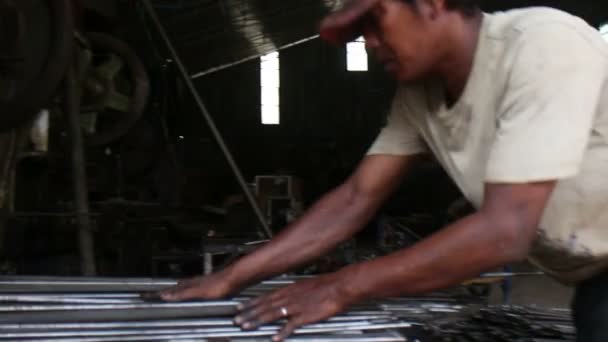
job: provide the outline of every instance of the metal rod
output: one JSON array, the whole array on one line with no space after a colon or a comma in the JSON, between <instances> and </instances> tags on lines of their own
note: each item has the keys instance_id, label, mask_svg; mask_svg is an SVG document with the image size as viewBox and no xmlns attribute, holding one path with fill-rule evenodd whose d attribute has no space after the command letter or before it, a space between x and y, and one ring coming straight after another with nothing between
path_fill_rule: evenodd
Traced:
<instances>
[{"instance_id":1,"label":"metal rod","mask_svg":"<svg viewBox=\"0 0 608 342\"><path fill-rule=\"evenodd\" d=\"M290 342L386 342L409 341L409 340L395 332L387 332L385 333L371 333L363 335L359 334L355 334L341 335L337 334L329 336L322 335L302 336L292 336L287 340ZM267 342L267 339L259 338L231 338L231 342Z\"/></svg>"},{"instance_id":2,"label":"metal rod","mask_svg":"<svg viewBox=\"0 0 608 342\"><path fill-rule=\"evenodd\" d=\"M281 328L277 326L267 326L254 331L243 331L238 328L228 328L208 329L205 331L199 331L196 329L182 332L166 333L147 333L135 332L130 335L120 337L120 341L139 341L162 340L188 339L238 337L272 336ZM402 322L386 324L372 324L356 326L334 326L306 327L295 330L294 334L306 334L331 333L349 331L373 331L393 329L403 329L412 327L412 323ZM116 336L107 336L91 337L91 335L80 335L83 336L74 339L70 338L60 339L66 342L70 341L89 342L116 341ZM18 336L7 336L7 338L15 338ZM39 339L39 341L44 341L44 339ZM23 336L27 338L32 336Z\"/></svg>"},{"instance_id":3,"label":"metal rod","mask_svg":"<svg viewBox=\"0 0 608 342\"><path fill-rule=\"evenodd\" d=\"M173 45L149 0L143 0L142 2L145 8L170 52L175 62L186 85L190 91L199 108L202 115L224 155L240 186L255 214L261 226L266 237L271 238L273 235L260 208L255 199L244 178L241 171L233 157L213 119L209 113L192 80L190 77L186 67Z\"/></svg>"},{"instance_id":4,"label":"metal rod","mask_svg":"<svg viewBox=\"0 0 608 342\"><path fill-rule=\"evenodd\" d=\"M236 314L236 310L234 306L222 307L206 308L202 309L198 307L184 308L185 307L123 310L82 310L60 311L41 311L3 312L0 316L0 323L6 324L41 323L47 324L56 323L91 322L125 322L155 320L201 318L205 317L209 318L218 317L231 317Z\"/></svg>"},{"instance_id":5,"label":"metal rod","mask_svg":"<svg viewBox=\"0 0 608 342\"><path fill-rule=\"evenodd\" d=\"M355 333L353 334L344 334L291 336L289 339L290 342L389 342L408 341L405 337L401 336L395 332L386 332L382 333L371 333L363 335ZM164 336L160 337L154 336L147 336L139 340L150 341L172 341L176 342L181 341L188 342L197 341L201 341L201 337ZM235 336L230 336L230 341L239 342L268 342L268 334L256 334L250 333L241 337ZM21 342L91 342L114 341L116 340L101 340L98 338L89 338L88 340L78 339L36 339L20 339Z\"/></svg>"},{"instance_id":6,"label":"metal rod","mask_svg":"<svg viewBox=\"0 0 608 342\"><path fill-rule=\"evenodd\" d=\"M192 334L242 333L242 329L232 326L198 328L194 327L182 328L181 329L173 327L158 329L142 329L102 330L98 329L89 331L83 330L49 331L29 332L0 332L0 339L12 338L49 337L84 337L107 336L157 335ZM391 329L397 328L410 327L412 324L405 322L397 322L377 323L361 321L361 322L325 323L310 325L300 329L300 333L337 331L350 330L368 330ZM280 326L275 325L261 326L258 331L276 332L280 330Z\"/></svg>"},{"instance_id":7,"label":"metal rod","mask_svg":"<svg viewBox=\"0 0 608 342\"><path fill-rule=\"evenodd\" d=\"M53 286L70 285L91 286L105 286L103 285L111 286L115 285L132 286L173 286L177 284L177 281L134 281L128 280L122 281L118 280L114 281L78 281L74 280L58 281L33 280L15 281L0 281L0 286L5 285L22 285L26 286L28 285Z\"/></svg>"},{"instance_id":8,"label":"metal rod","mask_svg":"<svg viewBox=\"0 0 608 342\"><path fill-rule=\"evenodd\" d=\"M514 272L516 273L510 272L498 272L496 273L486 273L481 275L480 278L510 278L517 277L536 276L541 276L546 274L542 272Z\"/></svg>"},{"instance_id":9,"label":"metal rod","mask_svg":"<svg viewBox=\"0 0 608 342\"><path fill-rule=\"evenodd\" d=\"M224 64L216 67L211 68L205 71L199 72L190 76L192 79L196 79L219 71L257 59L258 59L266 54L256 54L231 63ZM319 35L314 35L285 45L283 45L273 50L274 51L281 51L319 38Z\"/></svg>"},{"instance_id":10,"label":"metal rod","mask_svg":"<svg viewBox=\"0 0 608 342\"><path fill-rule=\"evenodd\" d=\"M54 303L77 304L124 304L131 303L134 301L131 299L107 299L85 298L73 298L57 296L47 296L25 295L0 295L0 302L16 302L39 303Z\"/></svg>"},{"instance_id":11,"label":"metal rod","mask_svg":"<svg viewBox=\"0 0 608 342\"><path fill-rule=\"evenodd\" d=\"M218 301L216 302L189 302L167 303L132 303L108 304L59 305L0 305L0 312L25 312L48 311L69 311L92 310L126 310L149 309L170 309L181 308L179 309L192 308L204 309L213 308L236 308L239 302L233 301Z\"/></svg>"},{"instance_id":12,"label":"metal rod","mask_svg":"<svg viewBox=\"0 0 608 342\"><path fill-rule=\"evenodd\" d=\"M4 331L11 330L41 330L45 331L56 330L71 330L102 329L141 328L183 327L224 326L233 326L235 322L231 319L191 319L187 320L171 320L135 322L106 322L84 323L53 323L45 324L41 323L19 324L0 324L0 330Z\"/></svg>"},{"instance_id":13,"label":"metal rod","mask_svg":"<svg viewBox=\"0 0 608 342\"><path fill-rule=\"evenodd\" d=\"M140 299L142 295L135 293L96 293L74 294L63 294L59 293L57 294L53 294L53 296L64 298L76 298L97 299Z\"/></svg>"},{"instance_id":14,"label":"metal rod","mask_svg":"<svg viewBox=\"0 0 608 342\"><path fill-rule=\"evenodd\" d=\"M72 149L72 175L77 216L77 220L79 227L79 244L81 259L81 271L84 276L94 276L96 272L93 235L89 212L88 191L87 187L85 150L80 121L80 90L77 81L74 66L68 68L65 84L65 111L68 118Z\"/></svg>"},{"instance_id":15,"label":"metal rod","mask_svg":"<svg viewBox=\"0 0 608 342\"><path fill-rule=\"evenodd\" d=\"M54 323L4 324L0 324L0 331L18 330L21 331L41 331L64 330L84 330L107 329L141 329L145 328L150 329L156 328L183 327L203 327L207 326L211 327L230 326L234 326L234 321L231 319L220 319L210 318L208 319L195 319L173 320L151 321L117 322L67 323ZM369 322L373 321L377 322L393 318L394 317L383 313L377 315L355 316L338 316L330 318L326 322Z\"/></svg>"}]
</instances>

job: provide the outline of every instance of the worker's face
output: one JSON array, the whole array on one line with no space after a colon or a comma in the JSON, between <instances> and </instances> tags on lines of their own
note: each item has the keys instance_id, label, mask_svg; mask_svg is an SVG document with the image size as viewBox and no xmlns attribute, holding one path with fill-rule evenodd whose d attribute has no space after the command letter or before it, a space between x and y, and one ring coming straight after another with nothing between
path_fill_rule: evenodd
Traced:
<instances>
[{"instance_id":1,"label":"worker's face","mask_svg":"<svg viewBox=\"0 0 608 342\"><path fill-rule=\"evenodd\" d=\"M433 66L439 58L440 51L438 41L440 37L440 29L436 21L437 16L435 3L431 0L420 0L417 5L410 5L398 0L382 0L363 21L363 30L367 48L384 67L400 81L414 81L429 76Z\"/></svg>"}]
</instances>

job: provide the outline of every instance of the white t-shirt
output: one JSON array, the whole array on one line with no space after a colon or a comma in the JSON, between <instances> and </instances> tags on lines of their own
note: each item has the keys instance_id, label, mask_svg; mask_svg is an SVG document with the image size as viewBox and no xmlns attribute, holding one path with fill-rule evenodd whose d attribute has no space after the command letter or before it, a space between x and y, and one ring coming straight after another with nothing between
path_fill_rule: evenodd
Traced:
<instances>
[{"instance_id":1,"label":"white t-shirt","mask_svg":"<svg viewBox=\"0 0 608 342\"><path fill-rule=\"evenodd\" d=\"M539 236L529 258L532 262L564 282L576 283L608 268L608 45L597 31L581 19L557 10L546 8L530 8L484 15L479 41L471 74L461 98L449 109L445 103L443 87L435 83L401 86L396 95L387 124L367 154L408 155L430 150L469 200L478 208L482 205L484 183L522 183L550 180L559 180L555 190L546 207L539 228Z\"/></svg>"}]
</instances>

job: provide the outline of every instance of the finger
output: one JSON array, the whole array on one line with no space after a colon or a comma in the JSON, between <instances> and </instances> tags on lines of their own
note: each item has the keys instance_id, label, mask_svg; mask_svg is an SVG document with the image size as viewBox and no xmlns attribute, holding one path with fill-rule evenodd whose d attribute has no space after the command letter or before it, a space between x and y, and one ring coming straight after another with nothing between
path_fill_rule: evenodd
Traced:
<instances>
[{"instance_id":1,"label":"finger","mask_svg":"<svg viewBox=\"0 0 608 342\"><path fill-rule=\"evenodd\" d=\"M272 341L275 342L283 341L287 339L294 331L302 325L296 318L289 320L282 328L277 335L273 336Z\"/></svg>"},{"instance_id":2,"label":"finger","mask_svg":"<svg viewBox=\"0 0 608 342\"><path fill-rule=\"evenodd\" d=\"M261 304L262 302L261 297L257 297L259 298L252 299L242 302L238 305L237 304L237 309L239 312L243 312L255 307Z\"/></svg>"},{"instance_id":3,"label":"finger","mask_svg":"<svg viewBox=\"0 0 608 342\"><path fill-rule=\"evenodd\" d=\"M284 309L288 316L289 312L286 305L277 304L277 305L260 312L254 316L243 320L241 327L244 329L254 329L262 325L267 324L283 319L287 317L283 310Z\"/></svg>"},{"instance_id":4,"label":"finger","mask_svg":"<svg viewBox=\"0 0 608 342\"><path fill-rule=\"evenodd\" d=\"M236 308L240 311L245 311L249 309L254 307L259 306L266 302L271 302L279 300L283 295L283 291L279 290L268 294L260 296L256 298L243 303Z\"/></svg>"},{"instance_id":5,"label":"finger","mask_svg":"<svg viewBox=\"0 0 608 342\"><path fill-rule=\"evenodd\" d=\"M287 306L287 300L284 298L273 301L258 302L257 306L252 306L245 309L235 317L235 324L242 325L247 322L253 323L253 321L259 321L259 317L263 315L267 315L270 313L276 314L277 312L281 313L281 307Z\"/></svg>"},{"instance_id":6,"label":"finger","mask_svg":"<svg viewBox=\"0 0 608 342\"><path fill-rule=\"evenodd\" d=\"M259 312L257 308L253 307L244 311L239 314L234 318L234 322L238 325L241 325L246 322L254 319L258 313Z\"/></svg>"},{"instance_id":7,"label":"finger","mask_svg":"<svg viewBox=\"0 0 608 342\"><path fill-rule=\"evenodd\" d=\"M160 296L162 300L169 301L180 301L197 298L204 298L206 293L204 287L200 286L200 278L195 278L189 280L181 281L174 287L165 290L160 292Z\"/></svg>"}]
</instances>

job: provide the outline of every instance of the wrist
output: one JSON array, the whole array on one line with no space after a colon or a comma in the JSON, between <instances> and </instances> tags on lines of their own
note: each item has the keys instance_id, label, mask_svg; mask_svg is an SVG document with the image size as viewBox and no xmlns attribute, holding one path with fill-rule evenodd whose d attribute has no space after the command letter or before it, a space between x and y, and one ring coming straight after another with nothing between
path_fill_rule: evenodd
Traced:
<instances>
[{"instance_id":1,"label":"wrist","mask_svg":"<svg viewBox=\"0 0 608 342\"><path fill-rule=\"evenodd\" d=\"M227 281L232 292L239 291L246 287L250 285L254 282L258 280L259 273L252 274L251 271L260 269L260 266L250 265L248 262L250 257L246 256L226 268L222 271L223 275Z\"/></svg>"},{"instance_id":2,"label":"wrist","mask_svg":"<svg viewBox=\"0 0 608 342\"><path fill-rule=\"evenodd\" d=\"M233 294L238 291L242 289L245 285L243 281L239 271L235 264L230 266L229 266L219 272L223 279L225 279L226 285L230 294Z\"/></svg>"},{"instance_id":3,"label":"wrist","mask_svg":"<svg viewBox=\"0 0 608 342\"><path fill-rule=\"evenodd\" d=\"M340 290L348 299L352 303L362 301L371 298L372 296L369 290L369 278L362 277L365 271L361 264L355 264L344 268L337 273L340 285Z\"/></svg>"}]
</instances>

